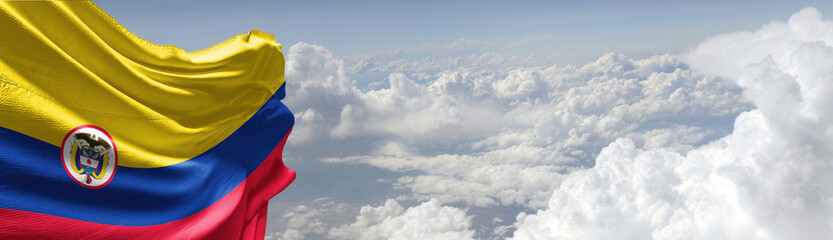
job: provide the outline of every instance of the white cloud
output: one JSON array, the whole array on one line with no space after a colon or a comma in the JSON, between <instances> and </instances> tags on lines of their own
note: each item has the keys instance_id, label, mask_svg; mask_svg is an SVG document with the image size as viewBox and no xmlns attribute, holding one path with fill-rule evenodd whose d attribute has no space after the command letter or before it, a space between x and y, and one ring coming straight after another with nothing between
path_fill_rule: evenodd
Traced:
<instances>
[{"instance_id":1,"label":"white cloud","mask_svg":"<svg viewBox=\"0 0 833 240\"><path fill-rule=\"evenodd\" d=\"M342 218L352 214L351 209L346 203L338 203L327 198L320 198L313 201L300 205L295 206L287 209L286 206L282 206L274 204L270 204L270 214L278 214L278 217L272 219L275 221L269 223L273 232L267 234L267 238L288 240L293 239L308 239L312 237L320 237L325 236L332 227L343 222ZM274 209L284 208L283 211L272 213Z\"/></svg>"},{"instance_id":2,"label":"white cloud","mask_svg":"<svg viewBox=\"0 0 833 240\"><path fill-rule=\"evenodd\" d=\"M388 199L383 206L375 207L368 206L362 207L360 214L356 219L355 223L332 229L329 233L328 237L336 239L361 239L365 240L384 239L474 239L474 231L470 230L471 220L464 211L453 207L441 206L437 199L432 199L419 205L406 210L393 199Z\"/></svg>"},{"instance_id":3,"label":"white cloud","mask_svg":"<svg viewBox=\"0 0 833 240\"><path fill-rule=\"evenodd\" d=\"M337 126L341 121L341 115L345 107L359 102L359 92L348 79L341 61L333 57L331 53L322 47L303 43L298 43L289 49L286 66L287 90L286 104L296 113L296 126L293 132L292 142L303 143L328 137L332 134L338 136L339 132L331 133L333 126ZM293 79L303 79L303 81L293 81ZM326 128L321 128L320 125L326 125Z\"/></svg>"},{"instance_id":4,"label":"white cloud","mask_svg":"<svg viewBox=\"0 0 833 240\"><path fill-rule=\"evenodd\" d=\"M284 240L300 240L305 239L305 236L299 231L295 229L287 229L287 231L277 236L277 239ZM276 237L271 236L267 236L266 239L272 239Z\"/></svg>"},{"instance_id":5,"label":"white cloud","mask_svg":"<svg viewBox=\"0 0 833 240\"><path fill-rule=\"evenodd\" d=\"M472 206L521 205L534 208L543 207L549 194L560 182L561 174L570 170L565 164L587 164L603 146L619 137L629 137L648 148L668 147L680 152L722 133L707 121L727 120L748 107L740 99L740 94L728 83L693 72L671 55L664 55L642 60L632 60L621 55L607 54L595 62L582 66L487 69L460 68L444 71L428 82L417 82L400 73L389 75L390 88L356 93L357 100L342 106L338 125L319 124L315 127L323 131L334 125L332 137L380 136L371 151L351 156L332 156L325 159L329 162L363 163L395 171L421 171L424 175L399 178L396 186L411 190L410 196L422 200L437 198L449 202L463 202Z\"/></svg>"},{"instance_id":6,"label":"white cloud","mask_svg":"<svg viewBox=\"0 0 833 240\"><path fill-rule=\"evenodd\" d=\"M344 72L343 63L322 47L301 43L290 47L287 68L288 90L287 105L296 112L296 127L290 140L296 152L312 152L328 162L364 163L393 171L418 171L395 181L395 187L411 191L406 196L419 200L438 198L445 202L460 202L473 206L517 205L533 208L543 207L565 173L578 166L589 164L602 147L620 137L633 138L639 146L685 151L723 133L715 127L747 108L737 91L728 83L691 71L673 55L662 55L636 61L617 54L608 54L585 66L562 66L512 67L513 63L491 53L452 61L473 62L472 67L456 67L441 72L426 80L416 81L401 73L393 73L388 76L389 88L363 91L356 88ZM412 69L433 68L435 63L415 62ZM320 145L330 146L321 150Z\"/></svg>"},{"instance_id":7,"label":"white cloud","mask_svg":"<svg viewBox=\"0 0 833 240\"><path fill-rule=\"evenodd\" d=\"M697 155L698 159L688 159L676 153L661 149L646 151L638 150L630 139L620 139L604 149L598 158L594 168L571 174L553 194L546 209L531 215L522 214L518 216L517 230L514 234L514 239L762 239L748 212L742 211L736 199L737 190L725 176L714 174L713 170L724 168L726 163L720 164L715 152L701 150L689 153L690 157Z\"/></svg>"},{"instance_id":8,"label":"white cloud","mask_svg":"<svg viewBox=\"0 0 833 240\"><path fill-rule=\"evenodd\" d=\"M477 55L455 57L427 57L412 61L401 59L394 60L386 63L381 62L373 65L375 67L368 69L361 69L365 64L362 60L358 60L354 69L358 70L351 73L359 73L367 71L390 72L401 72L415 75L428 74L424 77L418 79L420 80L430 79L433 75L446 71L459 68L478 69L490 69L496 71L507 71L515 68L522 67L545 66L550 65L550 59L538 56L527 56L523 57L513 56L509 56L505 54L493 52L488 52Z\"/></svg>"},{"instance_id":9,"label":"white cloud","mask_svg":"<svg viewBox=\"0 0 833 240\"><path fill-rule=\"evenodd\" d=\"M379 207L365 206L352 225L325 219L333 213L344 215L345 207L304 206L285 212L287 230L274 236L287 239L311 236L352 239L411 238L474 238L472 218L462 209L441 206L439 202L476 207L520 207L537 212L518 214L516 223L476 233L502 236L514 230L515 239L824 239L833 234L833 189L833 147L833 56L831 22L822 18L816 9L803 9L785 22L772 22L755 31L713 36L682 56L685 62L670 54L636 60L610 53L584 66L552 66L541 60L509 57L494 53L456 58L428 58L416 61L369 62L359 67L387 73L389 88L359 91L346 74L342 62L320 46L301 43L291 47L287 65L288 93L287 104L297 113L292 152L307 152L329 163L367 164L403 174L392 181L395 188L408 192L396 199L427 201L407 209L392 199ZM737 84L755 109L751 109L733 84ZM486 219L492 226L507 219ZM724 124L735 119L733 128ZM735 83L709 76L720 76Z\"/></svg>"},{"instance_id":10,"label":"white cloud","mask_svg":"<svg viewBox=\"0 0 833 240\"><path fill-rule=\"evenodd\" d=\"M734 79L757 109L742 114L736 118L733 132L724 138L690 151L684 155L664 149L642 150L629 139L620 139L606 147L597 158L595 167L571 173L553 193L546 208L533 214L519 214L514 239L826 239L833 235L833 184L833 161L833 109L829 108L833 92L833 51L828 42L816 42L829 34L830 21L823 21L816 9L805 9L791 16L789 23L773 22L753 33L745 32L720 35L706 41L688 54L693 66L709 73Z\"/></svg>"},{"instance_id":11,"label":"white cloud","mask_svg":"<svg viewBox=\"0 0 833 240\"><path fill-rule=\"evenodd\" d=\"M392 199L388 199L384 205L378 207L366 206L362 207L360 211L360 215L356 217L356 222L351 224L332 229L329 234L331 237L336 238L358 239L359 236L370 227L376 225L380 224L386 220L402 215L404 208L399 203Z\"/></svg>"},{"instance_id":12,"label":"white cloud","mask_svg":"<svg viewBox=\"0 0 833 240\"><path fill-rule=\"evenodd\" d=\"M821 12L814 8L805 8L793 15L787 22L777 21L772 22L755 31L746 31L723 34L710 38L701 43L690 51L681 56L692 68L706 72L728 79L733 79L739 76L746 66L758 62L766 56L771 56L778 66L786 66L795 50L805 43L821 41L827 44L833 43L833 22L822 18Z\"/></svg>"}]
</instances>

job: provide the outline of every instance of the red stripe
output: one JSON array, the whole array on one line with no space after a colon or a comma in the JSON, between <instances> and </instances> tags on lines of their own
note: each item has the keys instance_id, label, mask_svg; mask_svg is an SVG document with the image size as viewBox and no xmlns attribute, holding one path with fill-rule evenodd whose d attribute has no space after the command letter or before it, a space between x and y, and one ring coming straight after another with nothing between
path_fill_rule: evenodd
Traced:
<instances>
[{"instance_id":1,"label":"red stripe","mask_svg":"<svg viewBox=\"0 0 833 240\"><path fill-rule=\"evenodd\" d=\"M207 208L191 216L169 223L147 226L121 226L96 223L19 210L0 209L0 239L264 239L268 200L286 188L295 178L296 172L283 165L282 152L291 129L275 149L269 155L245 180L225 196Z\"/></svg>"}]
</instances>

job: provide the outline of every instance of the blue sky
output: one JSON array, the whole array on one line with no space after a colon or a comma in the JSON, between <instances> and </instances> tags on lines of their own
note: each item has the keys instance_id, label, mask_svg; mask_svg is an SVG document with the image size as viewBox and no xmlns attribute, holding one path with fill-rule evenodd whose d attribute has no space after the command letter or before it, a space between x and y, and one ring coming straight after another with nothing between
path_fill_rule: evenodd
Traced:
<instances>
[{"instance_id":1,"label":"blue sky","mask_svg":"<svg viewBox=\"0 0 833 240\"><path fill-rule=\"evenodd\" d=\"M289 45L301 41L325 46L337 56L347 57L372 53L393 51L399 48L417 49L426 45L448 45L461 38L495 44L464 49L445 50L438 53L451 55L476 51L494 51L520 55L558 55L566 63L585 63L607 52L615 52L640 57L661 53L683 51L709 36L724 32L755 28L763 22L786 17L803 7L814 6L824 13L833 11L833 3L826 1L236 1L96 1L100 6L133 32L155 43L176 45L190 51L205 48L236 34L244 33L250 29L259 29L276 35L279 42ZM518 40L538 39L514 46L506 46ZM423 57L428 54L414 54L414 57Z\"/></svg>"}]
</instances>

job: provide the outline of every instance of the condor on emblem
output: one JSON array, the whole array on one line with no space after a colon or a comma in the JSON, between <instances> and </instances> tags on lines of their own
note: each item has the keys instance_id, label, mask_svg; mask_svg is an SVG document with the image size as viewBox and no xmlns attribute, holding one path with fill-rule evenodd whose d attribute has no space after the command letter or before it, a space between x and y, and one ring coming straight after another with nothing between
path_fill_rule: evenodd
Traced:
<instances>
[{"instance_id":1,"label":"condor on emblem","mask_svg":"<svg viewBox=\"0 0 833 240\"><path fill-rule=\"evenodd\" d=\"M115 143L110 135L104 130L99 127L92 125L82 125L71 130L65 137L61 146L61 150L63 165L67 173L79 184L85 187L95 189L101 188L107 185L112 179L116 170L118 157Z\"/></svg>"}]
</instances>

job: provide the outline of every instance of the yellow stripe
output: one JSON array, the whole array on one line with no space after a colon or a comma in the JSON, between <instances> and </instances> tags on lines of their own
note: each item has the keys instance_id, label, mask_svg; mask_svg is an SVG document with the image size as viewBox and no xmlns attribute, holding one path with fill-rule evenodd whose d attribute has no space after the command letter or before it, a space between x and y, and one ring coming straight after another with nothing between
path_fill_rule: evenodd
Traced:
<instances>
[{"instance_id":1,"label":"yellow stripe","mask_svg":"<svg viewBox=\"0 0 833 240\"><path fill-rule=\"evenodd\" d=\"M184 161L203 153L230 135L260 108L284 82L284 57L272 35L254 30L247 35L239 35L208 49L188 53L177 47L156 45L133 35L91 2L81 1L56 2L52 1L24 2L0 1L0 126L25 134L58 146L67 132L79 125L90 124L100 126L112 135L119 149L119 166L146 168L166 166Z\"/></svg>"}]
</instances>

